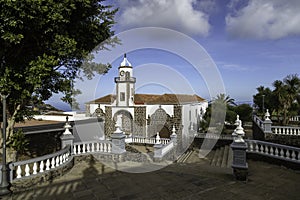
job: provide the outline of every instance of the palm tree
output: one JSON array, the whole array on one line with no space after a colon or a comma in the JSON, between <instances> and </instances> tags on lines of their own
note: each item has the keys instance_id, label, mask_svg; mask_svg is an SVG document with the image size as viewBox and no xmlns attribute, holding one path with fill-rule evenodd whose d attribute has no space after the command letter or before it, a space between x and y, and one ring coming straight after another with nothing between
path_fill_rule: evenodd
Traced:
<instances>
[{"instance_id":1,"label":"palm tree","mask_svg":"<svg viewBox=\"0 0 300 200\"><path fill-rule=\"evenodd\" d=\"M288 123L291 113L293 113L293 111L289 109L291 109L294 103L295 104L300 103L298 102L297 102L299 98L300 88L300 80L296 74L292 75L288 75L284 80L286 91L287 95L286 93L286 109L284 113L284 123Z\"/></svg>"},{"instance_id":2,"label":"palm tree","mask_svg":"<svg viewBox=\"0 0 300 200\"><path fill-rule=\"evenodd\" d=\"M231 106L236 106L236 103L233 101L236 101L232 98L230 98L230 96L223 93L220 94L219 93L215 99L214 98L214 103L221 103L226 105L226 107Z\"/></svg>"},{"instance_id":3,"label":"palm tree","mask_svg":"<svg viewBox=\"0 0 300 200\"><path fill-rule=\"evenodd\" d=\"M300 80L297 75L288 75L283 81L277 80L273 82L274 89L272 93L273 93L274 100L276 105L276 110L278 114L279 115L283 115L282 124L284 125L288 124L291 113L293 113L291 109L293 107L295 107L294 104L299 104L299 96L300 88L299 90L300 84Z\"/></svg>"}]
</instances>

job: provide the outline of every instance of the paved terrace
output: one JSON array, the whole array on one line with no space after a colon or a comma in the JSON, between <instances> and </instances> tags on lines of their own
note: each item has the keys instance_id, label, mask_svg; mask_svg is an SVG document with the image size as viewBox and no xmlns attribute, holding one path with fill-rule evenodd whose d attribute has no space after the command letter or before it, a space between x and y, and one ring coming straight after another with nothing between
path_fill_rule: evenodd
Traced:
<instances>
[{"instance_id":1,"label":"paved terrace","mask_svg":"<svg viewBox=\"0 0 300 200\"><path fill-rule=\"evenodd\" d=\"M196 159L197 155L193 155L188 161L190 163L177 164L173 164L161 170L142 174L133 174L116 171L103 165L97 161L81 161L76 165L65 175L56 179L50 183L44 183L37 186L33 189L17 193L1 199L25 200L29 199L34 200L54 200L83 199L81 200L108 199L132 200L139 199L220 199L224 200L228 199L249 199L253 200L266 199L295 199L300 200L300 172L291 170L286 168L261 162L249 160L249 179L247 183L235 181L231 173L231 169L212 167L206 164L205 160Z\"/></svg>"}]
</instances>

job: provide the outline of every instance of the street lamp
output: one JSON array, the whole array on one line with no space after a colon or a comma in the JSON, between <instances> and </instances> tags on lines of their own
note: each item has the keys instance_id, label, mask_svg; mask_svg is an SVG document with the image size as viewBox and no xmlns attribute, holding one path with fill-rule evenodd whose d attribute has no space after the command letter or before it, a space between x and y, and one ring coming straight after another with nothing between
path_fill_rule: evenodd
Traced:
<instances>
[{"instance_id":1,"label":"street lamp","mask_svg":"<svg viewBox=\"0 0 300 200\"><path fill-rule=\"evenodd\" d=\"M262 109L264 115L264 99L265 95L262 95L262 101L263 99L262 104L263 102Z\"/></svg>"},{"instance_id":2,"label":"street lamp","mask_svg":"<svg viewBox=\"0 0 300 200\"><path fill-rule=\"evenodd\" d=\"M2 167L1 172L2 170L1 178L0 191L0 195L5 195L11 193L11 192L8 188L9 185L8 180L7 172L6 159L6 99L8 96L9 95L1 94L1 97L3 105L3 129L2 133L3 143L2 162Z\"/></svg>"}]
</instances>

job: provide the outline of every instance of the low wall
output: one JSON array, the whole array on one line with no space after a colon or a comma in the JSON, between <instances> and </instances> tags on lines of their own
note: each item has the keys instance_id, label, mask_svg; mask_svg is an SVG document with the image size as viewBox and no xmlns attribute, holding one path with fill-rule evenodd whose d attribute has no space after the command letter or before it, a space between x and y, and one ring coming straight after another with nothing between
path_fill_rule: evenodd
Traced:
<instances>
[{"instance_id":1,"label":"low wall","mask_svg":"<svg viewBox=\"0 0 300 200\"><path fill-rule=\"evenodd\" d=\"M45 171L44 173L35 175L32 175L28 177L25 177L21 179L15 179L11 184L10 190L13 192L19 192L23 191L30 190L37 185L43 183L48 182L54 179L54 178L62 176L68 172L74 165L74 157L72 157L70 161L53 170Z\"/></svg>"}]
</instances>

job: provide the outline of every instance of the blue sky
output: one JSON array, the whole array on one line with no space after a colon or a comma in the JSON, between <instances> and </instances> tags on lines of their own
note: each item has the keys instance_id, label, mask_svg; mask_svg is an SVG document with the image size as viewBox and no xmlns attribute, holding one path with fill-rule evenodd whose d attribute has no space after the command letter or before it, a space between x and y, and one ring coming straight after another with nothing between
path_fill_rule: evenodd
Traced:
<instances>
[{"instance_id":1,"label":"blue sky","mask_svg":"<svg viewBox=\"0 0 300 200\"><path fill-rule=\"evenodd\" d=\"M252 101L252 97L256 92L256 88L262 85L271 87L273 81L281 79L290 74L299 74L300 52L300 0L289 0L285 1L279 0L165 0L115 0L106 2L120 8L115 19L117 23L114 27L116 35L133 28L148 27L159 27L171 29L185 34L200 44L213 60L222 78L227 94L238 102ZM127 53L129 60L137 71L136 75L137 80L142 79L143 71L154 63L153 65L173 69L178 73L191 85L195 93L209 100L214 97L208 92L205 77L197 74L189 62L170 52L154 49L141 49ZM121 54L112 62L113 67L107 75L95 78L94 82L97 86L92 95L86 95L81 101L92 100L88 98L98 97L114 91L113 77L117 76L117 68L122 58ZM152 85L139 88L138 93L160 93L171 92L166 88ZM171 74L164 74L154 70L146 76L156 78L159 73L167 77ZM49 102L58 104L58 99L56 95ZM86 88L87 82L81 87L79 83L79 88ZM100 62L106 60L99 57ZM164 37L156 39L163 41ZM178 46L182 45L178 40Z\"/></svg>"}]
</instances>

